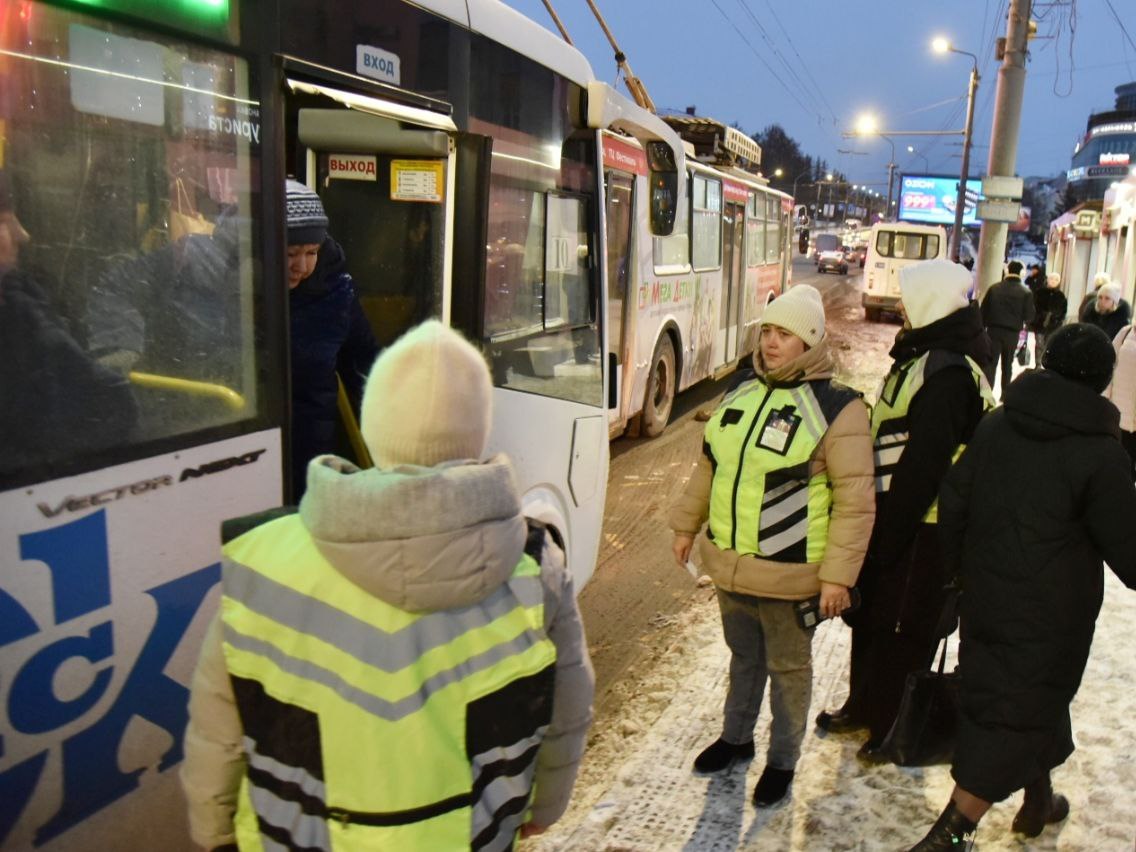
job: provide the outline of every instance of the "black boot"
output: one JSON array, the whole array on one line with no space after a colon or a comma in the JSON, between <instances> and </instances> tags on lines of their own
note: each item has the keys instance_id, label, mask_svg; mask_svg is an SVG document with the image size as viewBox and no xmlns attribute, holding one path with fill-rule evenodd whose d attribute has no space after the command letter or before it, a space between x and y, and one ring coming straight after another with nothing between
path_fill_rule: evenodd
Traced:
<instances>
[{"instance_id":1,"label":"black boot","mask_svg":"<svg viewBox=\"0 0 1136 852\"><path fill-rule=\"evenodd\" d=\"M1063 795L1053 793L1050 776L1047 772L1042 778L1026 787L1024 801L1013 821L1012 830L1031 838L1038 836L1044 829L1045 825L1060 822L1068 816L1069 806L1067 799Z\"/></svg>"},{"instance_id":2,"label":"black boot","mask_svg":"<svg viewBox=\"0 0 1136 852\"><path fill-rule=\"evenodd\" d=\"M754 757L755 751L753 742L737 745L719 738L699 754L694 761L694 770L700 773L714 773L727 769L735 760L748 761Z\"/></svg>"},{"instance_id":3,"label":"black boot","mask_svg":"<svg viewBox=\"0 0 1136 852\"><path fill-rule=\"evenodd\" d=\"M860 720L846 706L832 712L826 711L819 713L815 720L816 727L831 734L843 734L862 730L868 727L867 723Z\"/></svg>"},{"instance_id":4,"label":"black boot","mask_svg":"<svg viewBox=\"0 0 1136 852\"><path fill-rule=\"evenodd\" d=\"M966 852L972 848L977 824L971 821L960 812L952 799L925 837L907 852Z\"/></svg>"},{"instance_id":5,"label":"black boot","mask_svg":"<svg viewBox=\"0 0 1136 852\"><path fill-rule=\"evenodd\" d=\"M755 787L752 800L756 807L769 807L781 801L785 796L794 776L794 770L779 769L767 766L763 771Z\"/></svg>"}]
</instances>

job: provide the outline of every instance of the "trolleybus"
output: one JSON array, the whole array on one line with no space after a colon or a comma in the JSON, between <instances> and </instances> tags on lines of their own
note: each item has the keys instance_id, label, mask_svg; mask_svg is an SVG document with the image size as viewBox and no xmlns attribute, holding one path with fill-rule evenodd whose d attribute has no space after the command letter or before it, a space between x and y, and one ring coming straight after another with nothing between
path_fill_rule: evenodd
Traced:
<instances>
[{"instance_id":1,"label":"trolleybus","mask_svg":"<svg viewBox=\"0 0 1136 852\"><path fill-rule=\"evenodd\" d=\"M756 171L761 148L738 131L710 119L685 116L663 116L687 145L686 173L688 204L680 209L671 235L653 235L644 200L649 187L649 161L638 141L604 131L602 140L606 211L609 348L618 355L618 405L609 411L611 435L621 434L629 425L650 438L665 430L676 392L734 368L754 350L756 329L766 305L790 283L792 197L769 188Z\"/></svg>"}]
</instances>

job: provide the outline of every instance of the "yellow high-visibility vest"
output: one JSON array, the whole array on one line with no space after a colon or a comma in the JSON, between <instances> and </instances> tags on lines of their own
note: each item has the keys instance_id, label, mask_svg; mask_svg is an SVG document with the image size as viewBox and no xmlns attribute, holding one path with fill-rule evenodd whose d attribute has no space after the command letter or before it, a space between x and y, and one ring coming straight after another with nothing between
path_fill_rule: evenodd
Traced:
<instances>
[{"instance_id":1,"label":"yellow high-visibility vest","mask_svg":"<svg viewBox=\"0 0 1136 852\"><path fill-rule=\"evenodd\" d=\"M821 561L826 547L832 490L823 472L810 476L809 461L832 421L857 393L824 380L777 388L755 379L743 384L726 397L706 425L704 435L714 466L709 515L709 538L720 548L775 561L812 564Z\"/></svg>"},{"instance_id":2,"label":"yellow high-visibility vest","mask_svg":"<svg viewBox=\"0 0 1136 852\"><path fill-rule=\"evenodd\" d=\"M942 368L965 365L970 371L982 400L984 409L988 411L995 406L995 400L984 373L975 361L968 356L936 350L934 362L930 360L931 351L892 369L885 378L877 401L872 410L871 424L873 444L876 492L885 492L890 489L892 474L907 445L909 437L908 410L911 402L930 376ZM927 523L937 523L937 498L931 505L923 519ZM952 463L963 453L966 444L960 444L953 453Z\"/></svg>"},{"instance_id":3,"label":"yellow high-visibility vest","mask_svg":"<svg viewBox=\"0 0 1136 852\"><path fill-rule=\"evenodd\" d=\"M392 850L509 848L528 809L538 749L550 721L556 652L543 627L543 593L538 562L524 554L509 580L475 605L438 612L409 613L368 594L335 570L320 554L297 514L252 529L224 547L222 615L225 657L243 727L246 767L234 823L241 852L276 847L340 850Z\"/></svg>"}]
</instances>

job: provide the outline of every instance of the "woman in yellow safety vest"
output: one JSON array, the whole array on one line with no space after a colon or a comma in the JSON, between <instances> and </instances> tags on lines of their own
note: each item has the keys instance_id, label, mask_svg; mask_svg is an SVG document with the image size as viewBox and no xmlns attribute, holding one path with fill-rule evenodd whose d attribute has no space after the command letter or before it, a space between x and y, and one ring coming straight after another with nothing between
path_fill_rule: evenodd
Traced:
<instances>
[{"instance_id":1,"label":"woman in yellow safety vest","mask_svg":"<svg viewBox=\"0 0 1136 852\"><path fill-rule=\"evenodd\" d=\"M767 679L771 684L773 720L766 765L753 793L754 804L764 808L781 800L788 791L803 740L811 694L811 637L818 618L837 616L850 606L850 588L856 583L874 518L873 465L868 413L858 393L832 381L833 369L820 294L810 285L797 285L769 305L761 323L759 349L753 360L755 375L729 392L705 426L703 450L686 489L669 514L677 562L686 565L698 532L708 520L707 536L699 544L703 567L716 586L725 638L732 653L722 735L694 760L696 772L717 772L754 755L753 735Z\"/></svg>"}]
</instances>

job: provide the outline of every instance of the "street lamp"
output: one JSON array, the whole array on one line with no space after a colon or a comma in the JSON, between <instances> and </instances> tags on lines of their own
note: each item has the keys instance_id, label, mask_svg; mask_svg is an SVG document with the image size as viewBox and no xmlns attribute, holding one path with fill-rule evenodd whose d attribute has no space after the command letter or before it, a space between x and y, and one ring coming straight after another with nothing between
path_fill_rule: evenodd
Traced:
<instances>
[{"instance_id":1,"label":"street lamp","mask_svg":"<svg viewBox=\"0 0 1136 852\"><path fill-rule=\"evenodd\" d=\"M966 120L964 132L962 161L960 179L956 201L955 220L951 241L950 255L953 260L958 263L962 228L965 209L965 196L967 183L969 176L969 162L976 90L980 79L977 64L977 57L972 53L955 48L948 40L942 37L936 37L932 42L932 48L937 53L944 54L948 52L969 56L972 60L972 68L969 80Z\"/></svg>"},{"instance_id":2,"label":"street lamp","mask_svg":"<svg viewBox=\"0 0 1136 852\"><path fill-rule=\"evenodd\" d=\"M916 149L913 145L907 145L907 152L923 159L924 163L924 170L929 173L929 163L927 157Z\"/></svg>"},{"instance_id":3,"label":"street lamp","mask_svg":"<svg viewBox=\"0 0 1136 852\"><path fill-rule=\"evenodd\" d=\"M887 203L885 207L885 217L889 213L892 203L892 188L894 171L896 166L895 159L895 150L893 141L886 135L880 132L878 128L878 123L874 116L865 113L857 121L855 134L865 136L877 136L887 141L890 147L890 156L888 166L888 180Z\"/></svg>"}]
</instances>

